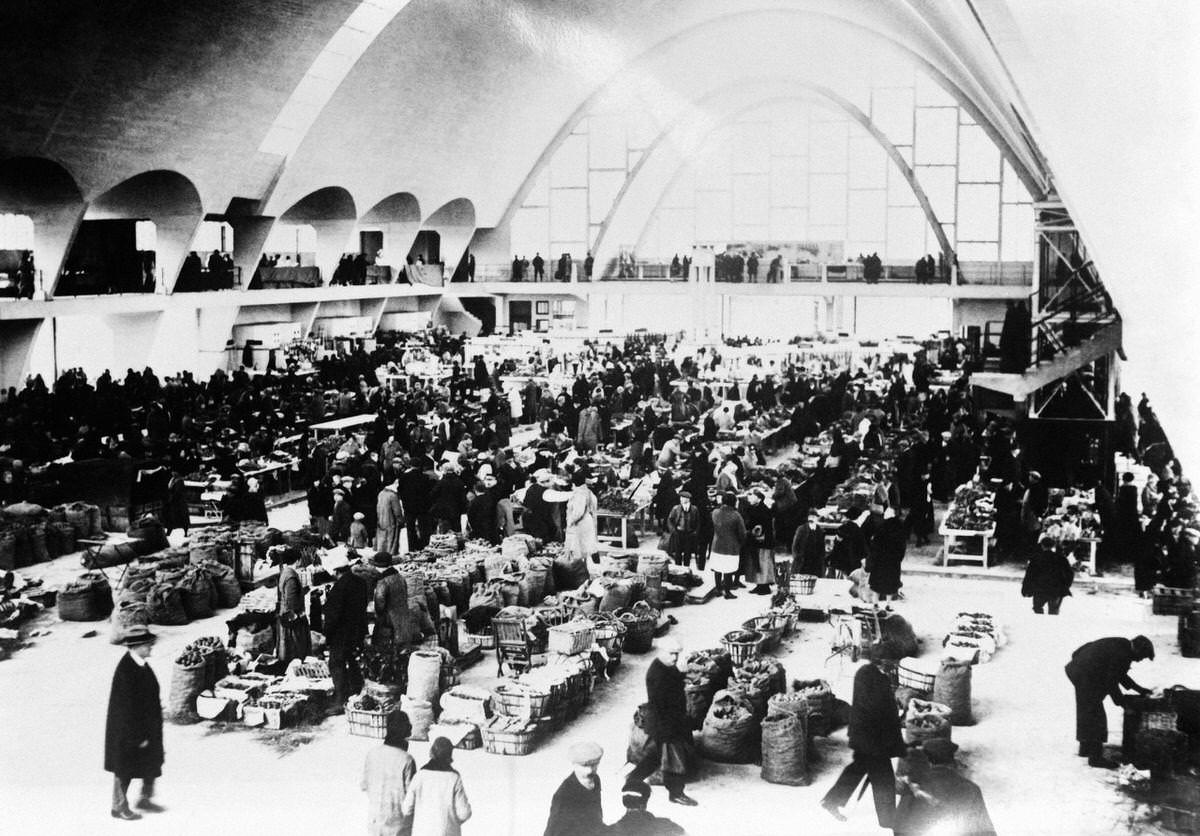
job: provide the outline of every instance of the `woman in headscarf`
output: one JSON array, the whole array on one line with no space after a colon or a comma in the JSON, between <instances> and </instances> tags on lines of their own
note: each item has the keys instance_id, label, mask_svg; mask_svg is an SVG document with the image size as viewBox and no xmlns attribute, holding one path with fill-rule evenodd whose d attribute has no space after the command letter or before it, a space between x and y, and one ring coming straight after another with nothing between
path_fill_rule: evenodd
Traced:
<instances>
[{"instance_id":1,"label":"woman in headscarf","mask_svg":"<svg viewBox=\"0 0 1200 836\"><path fill-rule=\"evenodd\" d=\"M403 813L403 803L408 789L416 773L415 761L408 751L408 739L411 732L411 724L407 715L401 710L387 716L387 732L383 743L369 752L366 759L361 785L368 798L369 836L410 836L412 829L412 819Z\"/></svg>"},{"instance_id":2,"label":"woman in headscarf","mask_svg":"<svg viewBox=\"0 0 1200 836\"><path fill-rule=\"evenodd\" d=\"M446 737L436 737L430 747L430 759L415 776L406 793L401 811L412 820L412 836L460 836L462 823L471 818L472 810L464 789L460 775L452 767L453 746Z\"/></svg>"}]
</instances>

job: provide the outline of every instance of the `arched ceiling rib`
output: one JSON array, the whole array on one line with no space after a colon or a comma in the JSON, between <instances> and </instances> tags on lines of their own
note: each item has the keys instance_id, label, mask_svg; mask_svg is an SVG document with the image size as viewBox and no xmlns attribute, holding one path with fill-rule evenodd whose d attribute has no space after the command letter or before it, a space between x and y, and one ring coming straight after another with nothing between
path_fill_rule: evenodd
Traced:
<instances>
[{"instance_id":1,"label":"arched ceiling rib","mask_svg":"<svg viewBox=\"0 0 1200 836\"><path fill-rule=\"evenodd\" d=\"M458 194L471 194L484 224L497 223L513 193L563 126L562 114L576 110L612 80L637 68L643 75L666 54L700 53L711 63L724 51L724 39L732 32L753 32L763 39L783 33L799 38L841 39L843 63L873 51L900 52L931 70L993 135L1036 194L1046 179L1025 144L1004 91L1001 73L961 62L946 45L957 40L958 18L946 16L945 33L934 34L928 21L935 11L925 7L919 16L909 4L861 0L773 2L732 10L723 2L662 3L585 0L556 4L483 2L468 9L446 0L413 3L389 26L346 79L285 171L273 203L284 206L313 181L344 182L357 194L377 189L382 197L404 170L405 184L425 202L436 205ZM456 46L420 49L427 32ZM688 97L687 85L664 88L663 95Z\"/></svg>"},{"instance_id":2,"label":"arched ceiling rib","mask_svg":"<svg viewBox=\"0 0 1200 836\"><path fill-rule=\"evenodd\" d=\"M859 108L836 92L822 86L783 78L755 78L742 80L714 91L709 91L696 102L697 106L721 115L720 120L700 126L677 123L659 133L627 176L599 230L593 247L600 262L605 263L607 234L626 196L650 163L671 149L677 152L672 159L679 160L665 188L660 189L659 196L647 216L647 221L655 215L691 156L690 150L702 147L716 131L734 122L743 115L774 103L790 103L805 99L813 100L820 106L844 113L854 120L878 142L909 184L944 253L951 254L953 249L929 200L912 169L889 138Z\"/></svg>"}]
</instances>

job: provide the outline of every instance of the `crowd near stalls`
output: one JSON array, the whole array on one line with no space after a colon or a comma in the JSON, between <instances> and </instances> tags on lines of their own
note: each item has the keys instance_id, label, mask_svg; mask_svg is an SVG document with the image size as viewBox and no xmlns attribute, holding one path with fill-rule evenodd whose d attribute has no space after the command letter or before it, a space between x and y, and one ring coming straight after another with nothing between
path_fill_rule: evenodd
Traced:
<instances>
[{"instance_id":1,"label":"crowd near stalls","mask_svg":"<svg viewBox=\"0 0 1200 836\"><path fill-rule=\"evenodd\" d=\"M296 345L256 371L251 350L242 367L201 382L186 374L160 380L150 369L92 380L69 370L50 388L38 377L0 403L4 515L0 538L4 619L11 627L53 605L63 619L113 618L113 641L142 646L157 624L180 625L226 607L227 636L199 639L174 661L168 716L280 728L344 714L349 731L382 740L365 777L374 822L463 822L470 816L469 791L450 767L454 747L522 756L575 719L627 653L657 652L631 734L623 796L626 832L681 832L646 812L649 776L660 771L668 800L684 807L704 802L690 790L697 760L762 761L764 779L807 784L810 741L848 723L854 760L821 803L836 817L863 774L872 785L880 825L922 831L953 811L991 828L979 790L954 772L950 726L971 721L970 672L1004 645L1003 629L986 613L959 613L940 649L920 649L911 625L888 607L904 597L903 561L940 534L943 563L981 558L1027 566L1021 590L1038 613L1058 614L1078 572L1134 570L1137 588L1180 619L1181 646L1196 653L1194 496L1145 402L1116 466L1118 485L1084 461L1071 484L1050 485L1022 449L1019 426L978 408L953 345L824 348L810 344L692 343L660 334L542 344L476 341L433 330L327 352ZM852 705L838 703L821 678L790 680L772 651L806 618L835 624L834 653L871 661L855 675ZM601 832L598 746L572 747L572 771L551 801L547 833ZM128 497L126 519L71 491L70 468L114 466L164 472L157 496ZM670 608L693 602L718 609L741 595L762 596L761 616L714 630L712 650L683 653L670 637ZM1096 714L1106 693L1086 671L1113 659L1153 659L1153 646L1114 639L1076 667L1080 742L1094 767L1113 765L1095 741ZM45 560L48 531L88 541L108 527L129 535L120 542L98 540L84 561L93 570L52 594L28 564ZM1136 721L1128 741L1145 740L1134 762L1162 773L1182 766L1192 728L1145 736ZM308 527L287 532L267 528L267 500L306 502ZM414 777L403 754L408 738L433 740L434 759ZM494 655L497 676L485 687L459 684L460 671ZM1153 694L1137 711L1193 716L1194 709ZM122 792L113 816L135 817ZM172 549L165 535L180 528L188 539ZM890 762L904 755L899 785ZM100 572L123 565L115 584Z\"/></svg>"}]
</instances>

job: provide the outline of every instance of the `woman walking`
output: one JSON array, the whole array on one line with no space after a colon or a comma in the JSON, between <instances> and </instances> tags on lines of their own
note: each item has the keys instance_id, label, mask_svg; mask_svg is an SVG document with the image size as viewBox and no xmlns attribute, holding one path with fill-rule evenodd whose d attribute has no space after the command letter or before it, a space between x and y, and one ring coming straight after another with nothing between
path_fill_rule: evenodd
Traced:
<instances>
[{"instance_id":1,"label":"woman walking","mask_svg":"<svg viewBox=\"0 0 1200 836\"><path fill-rule=\"evenodd\" d=\"M452 766L453 746L446 737L437 737L430 746L430 760L417 773L407 791L402 807L402 813L412 819L412 836L460 836L462 824L471 817L472 811L459 774Z\"/></svg>"},{"instance_id":2,"label":"woman walking","mask_svg":"<svg viewBox=\"0 0 1200 836\"><path fill-rule=\"evenodd\" d=\"M412 819L403 813L403 803L416 772L415 761L407 750L411 726L408 715L398 710L387 717L387 733L383 743L368 753L361 784L368 797L369 836L410 836L412 829Z\"/></svg>"}]
</instances>

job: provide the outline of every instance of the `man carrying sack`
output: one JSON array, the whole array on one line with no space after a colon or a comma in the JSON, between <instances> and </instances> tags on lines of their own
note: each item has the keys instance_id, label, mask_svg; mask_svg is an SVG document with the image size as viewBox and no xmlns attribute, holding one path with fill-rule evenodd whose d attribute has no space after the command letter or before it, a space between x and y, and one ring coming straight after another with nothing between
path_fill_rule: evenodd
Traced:
<instances>
[{"instance_id":1,"label":"man carrying sack","mask_svg":"<svg viewBox=\"0 0 1200 836\"><path fill-rule=\"evenodd\" d=\"M690 770L692 754L692 735L684 688L684 677L677 665L683 647L673 637L659 640L657 657L649 666L646 676L647 702L643 708L648 744L640 760L626 778L625 787L639 784L661 767L663 784L668 791L668 801L685 806L696 806L697 802L685 794L685 776Z\"/></svg>"},{"instance_id":2,"label":"man carrying sack","mask_svg":"<svg viewBox=\"0 0 1200 836\"><path fill-rule=\"evenodd\" d=\"M895 775L890 759L905 755L906 747L901 734L901 725L890 680L881 666L882 661L893 657L894 653L886 651L876 654L869 663L860 667L855 676L848 734L853 757L834 785L821 801L821 806L838 820L846 820L841 810L865 774L871 786L879 825L886 829L892 829L895 815Z\"/></svg>"},{"instance_id":3,"label":"man carrying sack","mask_svg":"<svg viewBox=\"0 0 1200 836\"><path fill-rule=\"evenodd\" d=\"M165 809L152 801L156 779L160 776L164 759L162 713L158 680L147 661L152 651L156 637L144 625L131 625L122 642L128 650L116 667L111 686L106 725L104 769L114 775L111 811L112 818L133 821L143 817L130 809L126 793L133 778L142 780L141 796L136 806L141 811L156 813Z\"/></svg>"}]
</instances>

